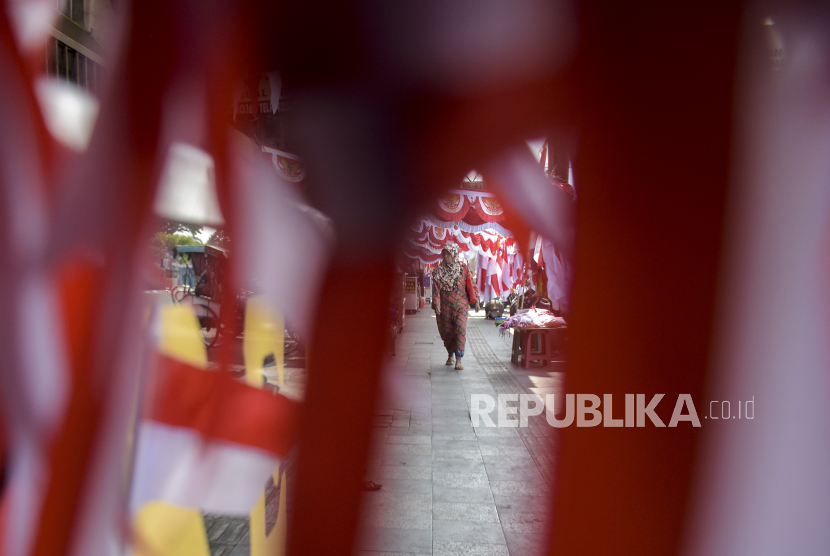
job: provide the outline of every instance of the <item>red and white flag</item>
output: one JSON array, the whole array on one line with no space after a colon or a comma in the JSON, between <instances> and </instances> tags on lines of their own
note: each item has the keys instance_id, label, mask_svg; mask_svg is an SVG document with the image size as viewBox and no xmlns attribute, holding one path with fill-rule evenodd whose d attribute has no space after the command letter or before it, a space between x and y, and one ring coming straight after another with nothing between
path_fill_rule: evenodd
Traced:
<instances>
[{"instance_id":1,"label":"red and white flag","mask_svg":"<svg viewBox=\"0 0 830 556\"><path fill-rule=\"evenodd\" d=\"M245 384L222 372L206 371L162 354L158 360L159 388L151 407L139 427L137 453L130 505L134 511L148 501L159 500L216 513L248 515L260 496L267 481L294 443L298 404L286 398Z\"/></svg>"},{"instance_id":2,"label":"red and white flag","mask_svg":"<svg viewBox=\"0 0 830 556\"><path fill-rule=\"evenodd\" d=\"M489 259L487 273L490 285L492 286L493 296L496 297L501 296L502 291L501 288L501 268L497 259Z\"/></svg>"}]
</instances>

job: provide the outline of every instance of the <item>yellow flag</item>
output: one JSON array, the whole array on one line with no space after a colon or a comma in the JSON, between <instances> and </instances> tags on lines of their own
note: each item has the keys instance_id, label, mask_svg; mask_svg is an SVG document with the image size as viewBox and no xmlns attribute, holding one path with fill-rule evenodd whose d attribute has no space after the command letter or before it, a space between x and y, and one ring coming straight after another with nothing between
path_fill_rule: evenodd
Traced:
<instances>
[{"instance_id":1,"label":"yellow flag","mask_svg":"<svg viewBox=\"0 0 830 556\"><path fill-rule=\"evenodd\" d=\"M281 387L284 383L284 321L269 304L264 296L253 296L248 298L245 317L243 353L247 383L260 388L263 382L263 361L266 356L273 354L275 358L278 374L278 381Z\"/></svg>"},{"instance_id":2,"label":"yellow flag","mask_svg":"<svg viewBox=\"0 0 830 556\"><path fill-rule=\"evenodd\" d=\"M210 552L203 517L199 511L162 502L151 502L142 506L137 513L134 521L136 538L134 556L209 556Z\"/></svg>"},{"instance_id":3,"label":"yellow flag","mask_svg":"<svg viewBox=\"0 0 830 556\"><path fill-rule=\"evenodd\" d=\"M261 497L255 508L250 515L250 556L285 556L286 552L287 524L287 484L285 472L280 476L277 470L273 478L280 488L278 513L276 523L269 535L266 530L265 492Z\"/></svg>"},{"instance_id":4,"label":"yellow flag","mask_svg":"<svg viewBox=\"0 0 830 556\"><path fill-rule=\"evenodd\" d=\"M263 296L248 297L246 311L243 353L247 382L253 386L262 387L263 381L263 359L273 353L276 362L279 386L284 384L284 322ZM287 521L286 514L286 486L285 473L280 478L278 469L273 476L274 483L280 485L280 496L277 523L269 534L266 529L266 500L264 491L250 515L250 540L251 556L284 556L286 549Z\"/></svg>"},{"instance_id":5,"label":"yellow flag","mask_svg":"<svg viewBox=\"0 0 830 556\"><path fill-rule=\"evenodd\" d=\"M134 523L136 539L135 556L209 556L210 552L203 518L199 510L182 507L163 502L151 502L142 506L135 516ZM161 308L161 338L159 350L166 355L198 367L207 367L207 355L205 346L202 340L198 320L189 307L169 305Z\"/></svg>"},{"instance_id":6,"label":"yellow flag","mask_svg":"<svg viewBox=\"0 0 830 556\"><path fill-rule=\"evenodd\" d=\"M202 338L198 320L191 308L183 305L166 305L161 310L161 335L159 351L165 355L197 367L205 368L208 361L206 347Z\"/></svg>"}]
</instances>

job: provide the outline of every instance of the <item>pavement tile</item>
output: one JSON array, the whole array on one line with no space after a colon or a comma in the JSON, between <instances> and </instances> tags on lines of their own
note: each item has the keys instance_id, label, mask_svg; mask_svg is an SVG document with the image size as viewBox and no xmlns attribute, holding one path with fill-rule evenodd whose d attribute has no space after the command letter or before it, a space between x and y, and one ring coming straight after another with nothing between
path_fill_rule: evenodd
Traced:
<instances>
[{"instance_id":1,"label":"pavement tile","mask_svg":"<svg viewBox=\"0 0 830 556\"><path fill-rule=\"evenodd\" d=\"M548 554L548 536L545 534L530 534L505 531L504 534L508 549L511 556L542 556Z\"/></svg>"},{"instance_id":2,"label":"pavement tile","mask_svg":"<svg viewBox=\"0 0 830 556\"><path fill-rule=\"evenodd\" d=\"M551 492L548 486L544 482L543 484L514 481L490 481L491 488L494 495L514 495L541 496L550 497Z\"/></svg>"},{"instance_id":3,"label":"pavement tile","mask_svg":"<svg viewBox=\"0 0 830 556\"><path fill-rule=\"evenodd\" d=\"M359 551L355 552L356 556L432 556L432 553L428 553L418 554L414 553L390 552L366 551Z\"/></svg>"},{"instance_id":4,"label":"pavement tile","mask_svg":"<svg viewBox=\"0 0 830 556\"><path fill-rule=\"evenodd\" d=\"M375 476L379 479L403 479L426 480L430 480L432 473L432 467L426 466L392 465L380 465Z\"/></svg>"},{"instance_id":5,"label":"pavement tile","mask_svg":"<svg viewBox=\"0 0 830 556\"><path fill-rule=\"evenodd\" d=\"M494 499L492 492L489 487L469 488L438 487L433 489L433 504L441 502L479 504L492 504Z\"/></svg>"},{"instance_id":6,"label":"pavement tile","mask_svg":"<svg viewBox=\"0 0 830 556\"><path fill-rule=\"evenodd\" d=\"M546 534L549 529L549 515L542 513L504 512L500 512L499 515L503 530L505 533L509 532L525 534Z\"/></svg>"},{"instance_id":7,"label":"pavement tile","mask_svg":"<svg viewBox=\"0 0 830 556\"><path fill-rule=\"evenodd\" d=\"M469 542L434 542L432 556L510 556L506 545L498 544L488 544Z\"/></svg>"},{"instance_id":8,"label":"pavement tile","mask_svg":"<svg viewBox=\"0 0 830 556\"><path fill-rule=\"evenodd\" d=\"M549 457L545 456L536 456L535 460L540 467L541 468L553 468L555 463L553 459Z\"/></svg>"},{"instance_id":9,"label":"pavement tile","mask_svg":"<svg viewBox=\"0 0 830 556\"><path fill-rule=\"evenodd\" d=\"M477 460L481 461L482 457L479 450L451 449L440 448L436 447L433 451L433 460L440 460L465 459Z\"/></svg>"},{"instance_id":10,"label":"pavement tile","mask_svg":"<svg viewBox=\"0 0 830 556\"><path fill-rule=\"evenodd\" d=\"M433 403L432 408L431 416L433 420L437 417L444 417L465 416L469 422L469 412L466 406L461 403L463 399L459 398L458 403L453 405L446 406L442 405L437 405Z\"/></svg>"},{"instance_id":11,"label":"pavement tile","mask_svg":"<svg viewBox=\"0 0 830 556\"><path fill-rule=\"evenodd\" d=\"M430 554L432 550L432 530L368 528L363 530L358 545L361 550L400 553Z\"/></svg>"},{"instance_id":12,"label":"pavement tile","mask_svg":"<svg viewBox=\"0 0 830 556\"><path fill-rule=\"evenodd\" d=\"M456 385L461 383L457 375L458 374L434 373L431 376L431 382L433 388L437 386L448 385ZM445 365L441 365L442 370Z\"/></svg>"},{"instance_id":13,"label":"pavement tile","mask_svg":"<svg viewBox=\"0 0 830 556\"><path fill-rule=\"evenodd\" d=\"M462 391L457 394L434 394L430 397L432 406L432 416L450 414L457 411L459 413L467 413L467 406L465 402L466 398Z\"/></svg>"},{"instance_id":14,"label":"pavement tile","mask_svg":"<svg viewBox=\"0 0 830 556\"><path fill-rule=\"evenodd\" d=\"M473 522L442 520L433 520L433 537L435 542L469 542L487 544L505 544L505 539L500 523Z\"/></svg>"},{"instance_id":15,"label":"pavement tile","mask_svg":"<svg viewBox=\"0 0 830 556\"><path fill-rule=\"evenodd\" d=\"M441 416L440 410L443 408L450 408L455 409L461 406L465 406L465 398L461 397L454 398L444 397L439 398L433 398L433 410L436 411L436 415Z\"/></svg>"},{"instance_id":16,"label":"pavement tile","mask_svg":"<svg viewBox=\"0 0 830 556\"><path fill-rule=\"evenodd\" d=\"M499 522L499 516L494 504L480 504L466 503L444 502L434 502L432 510L434 519L443 520L449 520L475 522Z\"/></svg>"},{"instance_id":17,"label":"pavement tile","mask_svg":"<svg viewBox=\"0 0 830 556\"><path fill-rule=\"evenodd\" d=\"M472 488L485 487L489 485L489 480L486 474L476 473L461 473L433 472L433 484L437 487L468 488Z\"/></svg>"},{"instance_id":18,"label":"pavement tile","mask_svg":"<svg viewBox=\"0 0 830 556\"><path fill-rule=\"evenodd\" d=\"M468 392L465 398L464 403L471 415L474 407L479 413L479 426L485 426L489 424L487 417L494 423L494 425L498 423L496 414L492 412L488 413L483 413L480 401L474 400L473 395L486 395L491 396L494 394L487 392Z\"/></svg>"},{"instance_id":19,"label":"pavement tile","mask_svg":"<svg viewBox=\"0 0 830 556\"><path fill-rule=\"evenodd\" d=\"M422 467L430 467L433 463L433 456L431 455L396 453L384 453L381 458L381 465L402 465Z\"/></svg>"},{"instance_id":20,"label":"pavement tile","mask_svg":"<svg viewBox=\"0 0 830 556\"><path fill-rule=\"evenodd\" d=\"M437 417L433 417L432 422L431 422L434 429L438 427L447 426L455 427L462 426L470 426L470 420L468 416L455 416L451 417L443 416L439 416Z\"/></svg>"},{"instance_id":21,"label":"pavement tile","mask_svg":"<svg viewBox=\"0 0 830 556\"><path fill-rule=\"evenodd\" d=\"M414 529L427 530L431 529L432 521L432 512L381 508L371 508L361 514L360 521L362 525L374 528L397 529Z\"/></svg>"},{"instance_id":22,"label":"pavement tile","mask_svg":"<svg viewBox=\"0 0 830 556\"><path fill-rule=\"evenodd\" d=\"M470 413L461 400L456 400L456 403L452 405L446 405L432 404L432 414L430 418L434 424L436 420L447 419L451 417L460 417L464 419L464 423L469 426L470 424Z\"/></svg>"},{"instance_id":23,"label":"pavement tile","mask_svg":"<svg viewBox=\"0 0 830 556\"><path fill-rule=\"evenodd\" d=\"M424 480L412 479L399 479L383 478L385 479L375 481L383 485L381 489L389 493L416 494L428 495L432 493L432 482L428 479Z\"/></svg>"},{"instance_id":24,"label":"pavement tile","mask_svg":"<svg viewBox=\"0 0 830 556\"><path fill-rule=\"evenodd\" d=\"M471 396L475 394L489 396L493 398L497 398L497 392L488 382L487 384L475 382L462 382L462 385L467 401L471 401Z\"/></svg>"},{"instance_id":25,"label":"pavement tile","mask_svg":"<svg viewBox=\"0 0 830 556\"><path fill-rule=\"evenodd\" d=\"M479 451L479 445L477 439L474 435L470 436L455 433L447 434L435 433L432 438L432 443L433 449L441 449L462 450Z\"/></svg>"},{"instance_id":26,"label":"pavement tile","mask_svg":"<svg viewBox=\"0 0 830 556\"><path fill-rule=\"evenodd\" d=\"M496 445L485 442L480 444L481 455L499 458L506 457L517 457L529 459L533 459L530 453L524 446L510 445Z\"/></svg>"},{"instance_id":27,"label":"pavement tile","mask_svg":"<svg viewBox=\"0 0 830 556\"><path fill-rule=\"evenodd\" d=\"M461 459L452 459L448 460L434 460L432 466L433 471L447 473L460 473L471 474L486 475L486 469L483 462L479 460Z\"/></svg>"},{"instance_id":28,"label":"pavement tile","mask_svg":"<svg viewBox=\"0 0 830 556\"><path fill-rule=\"evenodd\" d=\"M389 435L386 439L386 444L413 444L427 445L431 444L431 436L427 435Z\"/></svg>"},{"instance_id":29,"label":"pavement tile","mask_svg":"<svg viewBox=\"0 0 830 556\"><path fill-rule=\"evenodd\" d=\"M459 387L452 390L437 390L433 389L430 398L434 412L436 404L447 404L451 402L458 402L457 407L462 409L466 407L462 403L467 397L464 391Z\"/></svg>"},{"instance_id":30,"label":"pavement tile","mask_svg":"<svg viewBox=\"0 0 830 556\"><path fill-rule=\"evenodd\" d=\"M436 393L434 390L430 397L433 409L435 412L436 407L445 406L450 406L463 409L467 408L464 402L467 398L464 392L460 388L455 392L444 392Z\"/></svg>"},{"instance_id":31,"label":"pavement tile","mask_svg":"<svg viewBox=\"0 0 830 556\"><path fill-rule=\"evenodd\" d=\"M233 518L217 518L207 517L205 520L207 536L210 542L220 541L224 544L233 544L239 542L249 530L247 519Z\"/></svg>"},{"instance_id":32,"label":"pavement tile","mask_svg":"<svg viewBox=\"0 0 830 556\"><path fill-rule=\"evenodd\" d=\"M227 553L227 556L250 556L250 545L246 544L237 544L231 552Z\"/></svg>"},{"instance_id":33,"label":"pavement tile","mask_svg":"<svg viewBox=\"0 0 830 556\"><path fill-rule=\"evenodd\" d=\"M475 437L475 432L468 420L467 422L455 424L451 423L443 423L432 425L432 431L433 437L437 434L453 434L457 433L460 434L471 435L470 440L477 441L477 437Z\"/></svg>"},{"instance_id":34,"label":"pavement tile","mask_svg":"<svg viewBox=\"0 0 830 556\"><path fill-rule=\"evenodd\" d=\"M547 438L548 442L552 442L557 436L553 429L549 427L548 428L534 427L520 427L518 431L520 435L524 437L543 438Z\"/></svg>"},{"instance_id":35,"label":"pavement tile","mask_svg":"<svg viewBox=\"0 0 830 556\"><path fill-rule=\"evenodd\" d=\"M410 454L427 455L431 453L432 449L431 445L411 444L384 444L383 451L388 454Z\"/></svg>"},{"instance_id":36,"label":"pavement tile","mask_svg":"<svg viewBox=\"0 0 830 556\"><path fill-rule=\"evenodd\" d=\"M489 443L495 444L524 445L523 439L518 434L515 428L497 427L489 427L484 426L480 427L475 427L475 431L478 437Z\"/></svg>"},{"instance_id":37,"label":"pavement tile","mask_svg":"<svg viewBox=\"0 0 830 556\"><path fill-rule=\"evenodd\" d=\"M472 441L477 443L477 438L472 431L464 432L456 431L454 432L437 432L432 435L432 445L435 447L439 446L450 447L455 443Z\"/></svg>"},{"instance_id":38,"label":"pavement tile","mask_svg":"<svg viewBox=\"0 0 830 556\"><path fill-rule=\"evenodd\" d=\"M551 446L551 442L549 438L541 437L531 437L525 436L523 439L525 444L530 447L530 446L534 446L548 448Z\"/></svg>"},{"instance_id":39,"label":"pavement tile","mask_svg":"<svg viewBox=\"0 0 830 556\"><path fill-rule=\"evenodd\" d=\"M445 381L437 380L433 375L430 386L432 394L441 393L463 393L462 381L455 379Z\"/></svg>"},{"instance_id":40,"label":"pavement tile","mask_svg":"<svg viewBox=\"0 0 830 556\"><path fill-rule=\"evenodd\" d=\"M410 420L412 428L423 427L428 428L431 432L431 418L432 420L431 407L429 411L421 412L412 412Z\"/></svg>"},{"instance_id":41,"label":"pavement tile","mask_svg":"<svg viewBox=\"0 0 830 556\"><path fill-rule=\"evenodd\" d=\"M526 466L508 461L501 460L496 462L485 462L485 466L487 474L490 480L499 481L515 481L545 483L543 476L535 466Z\"/></svg>"},{"instance_id":42,"label":"pavement tile","mask_svg":"<svg viewBox=\"0 0 830 556\"><path fill-rule=\"evenodd\" d=\"M389 429L388 428L389 432L388 436L397 435L410 435L419 436L423 435L430 436L432 435L432 428L431 424L427 425L423 425L417 426L410 425L410 427L404 429L404 428Z\"/></svg>"},{"instance_id":43,"label":"pavement tile","mask_svg":"<svg viewBox=\"0 0 830 556\"><path fill-rule=\"evenodd\" d=\"M527 449L533 458L544 457L550 454L550 449L547 447L532 446L528 446Z\"/></svg>"},{"instance_id":44,"label":"pavement tile","mask_svg":"<svg viewBox=\"0 0 830 556\"><path fill-rule=\"evenodd\" d=\"M436 417L466 417L468 424L470 421L470 414L468 408L464 404L462 398L459 398L454 405L440 405L433 403L432 407L431 418L434 421Z\"/></svg>"},{"instance_id":45,"label":"pavement tile","mask_svg":"<svg viewBox=\"0 0 830 556\"><path fill-rule=\"evenodd\" d=\"M481 379L464 379L460 380L461 387L468 396L473 393L489 394L495 398L497 397L497 393L487 378Z\"/></svg>"},{"instance_id":46,"label":"pavement tile","mask_svg":"<svg viewBox=\"0 0 830 556\"><path fill-rule=\"evenodd\" d=\"M400 511L427 512L431 511L432 505L432 498L431 494L396 493L381 491L365 492L361 499L361 513L376 511L381 509L387 511Z\"/></svg>"},{"instance_id":47,"label":"pavement tile","mask_svg":"<svg viewBox=\"0 0 830 556\"><path fill-rule=\"evenodd\" d=\"M495 503L500 515L513 512L518 513L523 513L546 514L552 512L552 504L550 499L545 497L513 495L494 495Z\"/></svg>"}]
</instances>

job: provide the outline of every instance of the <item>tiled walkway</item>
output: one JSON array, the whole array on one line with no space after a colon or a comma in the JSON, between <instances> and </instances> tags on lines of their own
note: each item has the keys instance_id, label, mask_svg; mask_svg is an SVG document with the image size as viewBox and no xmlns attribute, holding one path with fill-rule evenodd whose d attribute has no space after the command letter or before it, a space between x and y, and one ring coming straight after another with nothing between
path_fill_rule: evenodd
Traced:
<instances>
[{"instance_id":1,"label":"tiled walkway","mask_svg":"<svg viewBox=\"0 0 830 556\"><path fill-rule=\"evenodd\" d=\"M504 428L472 427L468 408L471 394L555 393L562 382L559 363L547 368L524 371L510 364L510 341L499 337L493 322L476 316L468 320L467 351L462 372L444 364L447 355L440 340L432 311L422 310L419 314L407 317L404 331L398 338L396 357L392 357L386 374L389 392L378 411L374 440L374 454L366 478L383 484L382 490L364 494L357 554L362 556L399 555L491 555L534 556L545 543L553 466L548 450L555 431L541 417L532 419L528 428Z\"/></svg>"}]
</instances>

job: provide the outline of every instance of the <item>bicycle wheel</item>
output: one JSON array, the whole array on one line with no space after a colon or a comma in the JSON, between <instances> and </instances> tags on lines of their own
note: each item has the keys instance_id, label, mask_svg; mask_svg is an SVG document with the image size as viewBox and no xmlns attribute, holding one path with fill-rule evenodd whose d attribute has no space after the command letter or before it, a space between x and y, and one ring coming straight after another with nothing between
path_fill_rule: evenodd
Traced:
<instances>
[{"instance_id":1,"label":"bicycle wheel","mask_svg":"<svg viewBox=\"0 0 830 556\"><path fill-rule=\"evenodd\" d=\"M298 349L299 345L299 339L296 333L290 332L286 327L284 334L284 355L286 356L292 353Z\"/></svg>"},{"instance_id":2,"label":"bicycle wheel","mask_svg":"<svg viewBox=\"0 0 830 556\"><path fill-rule=\"evenodd\" d=\"M195 302L192 306L200 325L200 330L203 341L208 348L216 346L220 336L219 319L215 312L209 307Z\"/></svg>"},{"instance_id":3,"label":"bicycle wheel","mask_svg":"<svg viewBox=\"0 0 830 556\"><path fill-rule=\"evenodd\" d=\"M171 296L174 304L181 303L188 294L189 292L187 286L180 285L175 287L171 290Z\"/></svg>"}]
</instances>

